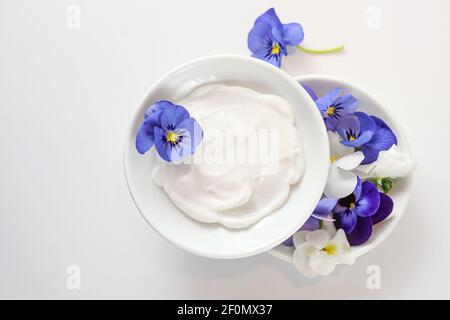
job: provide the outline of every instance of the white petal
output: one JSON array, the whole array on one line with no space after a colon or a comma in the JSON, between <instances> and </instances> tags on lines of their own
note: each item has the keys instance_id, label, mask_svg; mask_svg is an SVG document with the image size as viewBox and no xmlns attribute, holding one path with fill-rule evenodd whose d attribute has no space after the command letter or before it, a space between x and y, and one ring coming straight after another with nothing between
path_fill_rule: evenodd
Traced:
<instances>
[{"instance_id":1,"label":"white petal","mask_svg":"<svg viewBox=\"0 0 450 320\"><path fill-rule=\"evenodd\" d=\"M351 251L350 251L340 256L339 262L340 264L353 265L355 261L355 257Z\"/></svg>"},{"instance_id":2,"label":"white petal","mask_svg":"<svg viewBox=\"0 0 450 320\"><path fill-rule=\"evenodd\" d=\"M388 177L395 178L404 177L410 173L414 166L414 162L409 156L399 152L397 149L391 149L387 151L381 151L378 158L374 171L375 176L383 178Z\"/></svg>"},{"instance_id":3,"label":"white petal","mask_svg":"<svg viewBox=\"0 0 450 320\"><path fill-rule=\"evenodd\" d=\"M337 159L350 154L354 152L354 148L348 147L339 142L343 139L337 133L330 131L328 131L328 135L330 146L330 155L333 159L334 156Z\"/></svg>"},{"instance_id":4,"label":"white petal","mask_svg":"<svg viewBox=\"0 0 450 320\"><path fill-rule=\"evenodd\" d=\"M342 198L352 193L357 185L357 177L354 173L347 171L341 169L331 164L329 172L327 183L325 188L324 193L327 197Z\"/></svg>"},{"instance_id":5,"label":"white petal","mask_svg":"<svg viewBox=\"0 0 450 320\"><path fill-rule=\"evenodd\" d=\"M376 166L376 162L371 163L366 165L360 165L353 170L355 174L360 176L361 179L364 179L369 178L373 176L373 172Z\"/></svg>"},{"instance_id":6,"label":"white petal","mask_svg":"<svg viewBox=\"0 0 450 320\"><path fill-rule=\"evenodd\" d=\"M336 220L332 217L332 214L330 214L327 216L326 217L322 216L318 216L315 214L312 215L312 216L324 222L326 222L324 221L332 222Z\"/></svg>"},{"instance_id":7,"label":"white petal","mask_svg":"<svg viewBox=\"0 0 450 320\"><path fill-rule=\"evenodd\" d=\"M335 268L337 261L336 257L333 255L329 255L324 251L315 251L310 254L309 259L309 264L312 270L316 273L320 275L327 275L331 273Z\"/></svg>"},{"instance_id":8,"label":"white petal","mask_svg":"<svg viewBox=\"0 0 450 320\"><path fill-rule=\"evenodd\" d=\"M357 152L352 153L341 158L336 161L336 166L344 170L352 170L356 168L364 159L364 155L361 151L357 151Z\"/></svg>"},{"instance_id":9,"label":"white petal","mask_svg":"<svg viewBox=\"0 0 450 320\"><path fill-rule=\"evenodd\" d=\"M334 236L330 241L330 244L336 245L338 247L345 251L351 250L350 249L350 245L348 241L345 232L344 233L343 229L339 229Z\"/></svg>"},{"instance_id":10,"label":"white petal","mask_svg":"<svg viewBox=\"0 0 450 320\"><path fill-rule=\"evenodd\" d=\"M297 232L293 235L293 242L295 247L296 247L306 242L306 240L305 238L308 233L310 233L310 231L302 230Z\"/></svg>"},{"instance_id":11,"label":"white petal","mask_svg":"<svg viewBox=\"0 0 450 320\"><path fill-rule=\"evenodd\" d=\"M360 165L355 169L358 171L366 174L370 174L370 172L372 172L376 165L376 162L375 162L368 164L364 165Z\"/></svg>"},{"instance_id":12,"label":"white petal","mask_svg":"<svg viewBox=\"0 0 450 320\"><path fill-rule=\"evenodd\" d=\"M318 229L307 234L305 238L308 243L313 247L320 250L321 249L325 247L330 239L330 236L328 232L324 230L320 229Z\"/></svg>"},{"instance_id":13,"label":"white petal","mask_svg":"<svg viewBox=\"0 0 450 320\"><path fill-rule=\"evenodd\" d=\"M316 250L309 245L310 244L305 243L296 248L293 255L293 264L302 275L308 278L313 278L317 276L317 274L310 266L309 262L311 253L315 251Z\"/></svg>"},{"instance_id":14,"label":"white petal","mask_svg":"<svg viewBox=\"0 0 450 320\"><path fill-rule=\"evenodd\" d=\"M322 221L321 225L321 229L325 230L326 231L331 235L329 236L333 236L335 235L337 230L333 222L327 221Z\"/></svg>"},{"instance_id":15,"label":"white petal","mask_svg":"<svg viewBox=\"0 0 450 320\"><path fill-rule=\"evenodd\" d=\"M338 260L338 263L346 264L350 265L354 263L355 259L355 258L351 251L351 248L344 231L340 228L336 233L332 240L330 240L330 244L331 244L335 245L337 249L336 256Z\"/></svg>"}]
</instances>

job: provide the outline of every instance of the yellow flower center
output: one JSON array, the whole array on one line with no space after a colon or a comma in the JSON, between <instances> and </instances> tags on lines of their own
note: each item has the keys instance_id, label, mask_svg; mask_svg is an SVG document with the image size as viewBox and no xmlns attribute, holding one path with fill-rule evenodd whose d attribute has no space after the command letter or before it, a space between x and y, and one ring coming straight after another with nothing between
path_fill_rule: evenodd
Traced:
<instances>
[{"instance_id":1,"label":"yellow flower center","mask_svg":"<svg viewBox=\"0 0 450 320\"><path fill-rule=\"evenodd\" d=\"M330 158L331 163L333 163L337 161L337 156L335 155L331 155Z\"/></svg>"},{"instance_id":2,"label":"yellow flower center","mask_svg":"<svg viewBox=\"0 0 450 320\"><path fill-rule=\"evenodd\" d=\"M167 142L174 143L176 143L177 142L178 136L175 132L171 131L168 131L166 135L166 138Z\"/></svg>"},{"instance_id":3,"label":"yellow flower center","mask_svg":"<svg viewBox=\"0 0 450 320\"><path fill-rule=\"evenodd\" d=\"M336 246L332 244L328 244L327 246L322 249L322 251L324 251L329 255L334 255L336 252L337 248Z\"/></svg>"},{"instance_id":4,"label":"yellow flower center","mask_svg":"<svg viewBox=\"0 0 450 320\"><path fill-rule=\"evenodd\" d=\"M349 135L349 141L353 141L357 139L355 137L351 135L350 137Z\"/></svg>"},{"instance_id":5,"label":"yellow flower center","mask_svg":"<svg viewBox=\"0 0 450 320\"><path fill-rule=\"evenodd\" d=\"M335 107L331 106L329 107L328 107L326 111L326 115L330 116L334 114L335 110Z\"/></svg>"},{"instance_id":6,"label":"yellow flower center","mask_svg":"<svg viewBox=\"0 0 450 320\"><path fill-rule=\"evenodd\" d=\"M277 55L279 54L281 49L278 43L274 43L272 46L271 53L273 55Z\"/></svg>"},{"instance_id":7,"label":"yellow flower center","mask_svg":"<svg viewBox=\"0 0 450 320\"><path fill-rule=\"evenodd\" d=\"M356 204L354 202L350 203L349 209L350 208L351 209L355 208Z\"/></svg>"}]
</instances>

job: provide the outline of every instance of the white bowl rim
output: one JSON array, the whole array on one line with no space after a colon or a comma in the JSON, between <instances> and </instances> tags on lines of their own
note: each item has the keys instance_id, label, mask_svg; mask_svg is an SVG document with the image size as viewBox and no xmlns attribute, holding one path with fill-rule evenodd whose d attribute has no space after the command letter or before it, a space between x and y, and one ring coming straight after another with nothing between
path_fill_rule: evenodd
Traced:
<instances>
[{"instance_id":1,"label":"white bowl rim","mask_svg":"<svg viewBox=\"0 0 450 320\"><path fill-rule=\"evenodd\" d=\"M296 76L292 77L299 83L303 81L323 81L341 83L349 87L352 87L363 93L377 104L382 111L389 115L391 122L395 124L397 130L395 132L397 136L401 137L403 149L407 150L409 156L412 157L412 153L411 146L407 138L407 136L400 122L393 112L388 110L385 105L361 88L362 87L349 81L329 75L311 74L306 75ZM386 230L382 233L379 236L375 241L367 245L360 247L351 247L356 258L360 257L373 250L389 236L398 225L406 209L406 205L402 210L397 212L396 218L391 222ZM292 263L292 257L288 256L279 250L277 250L277 247L283 245L280 244L268 251L271 255L284 261ZM406 191L405 202L408 203L412 184L414 171L412 172L407 177L402 179L407 180L405 193Z\"/></svg>"},{"instance_id":2,"label":"white bowl rim","mask_svg":"<svg viewBox=\"0 0 450 320\"><path fill-rule=\"evenodd\" d=\"M190 253L203 257L219 259L229 259L244 258L266 252L280 243L279 239L271 242L258 248L237 254L230 254L226 255L220 254L207 254L201 251L196 250L191 247L175 241L159 230L158 227L151 223L144 214L142 209L134 194L131 180L129 176L129 166L127 154L130 144L129 137L133 130L134 119L139 111L140 107L134 111L126 133L126 139L124 143L124 149L123 158L125 178L129 192L140 214L151 228L163 238L182 249ZM229 59L244 60L250 63L258 64L264 68L270 69L278 74L291 84L298 83L293 77L284 71L266 62L249 56L232 54L219 54L206 56L190 60L178 66L167 72L149 88L137 105L142 106L150 95L168 78L178 71L190 66L209 60L218 59ZM290 230L278 238L286 238L301 226L293 226ZM316 179L321 179L324 189L326 182L327 175L325 172L323 176ZM312 113L315 118L322 120L320 113ZM329 150L327 146L323 146L325 153L329 155ZM323 132L325 139L327 139L325 125ZM329 159L323 159L328 162Z\"/></svg>"}]
</instances>

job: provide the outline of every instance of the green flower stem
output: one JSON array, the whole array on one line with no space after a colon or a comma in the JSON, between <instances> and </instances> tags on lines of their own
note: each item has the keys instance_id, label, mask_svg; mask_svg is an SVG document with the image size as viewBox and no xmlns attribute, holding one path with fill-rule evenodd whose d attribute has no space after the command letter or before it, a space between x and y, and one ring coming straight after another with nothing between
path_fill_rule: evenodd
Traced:
<instances>
[{"instance_id":1,"label":"green flower stem","mask_svg":"<svg viewBox=\"0 0 450 320\"><path fill-rule=\"evenodd\" d=\"M326 49L321 50L313 49L306 48L300 45L296 47L298 48L298 49L304 52L312 54L325 54L338 52L342 51L345 47L344 45L340 45L336 47L332 48Z\"/></svg>"}]
</instances>

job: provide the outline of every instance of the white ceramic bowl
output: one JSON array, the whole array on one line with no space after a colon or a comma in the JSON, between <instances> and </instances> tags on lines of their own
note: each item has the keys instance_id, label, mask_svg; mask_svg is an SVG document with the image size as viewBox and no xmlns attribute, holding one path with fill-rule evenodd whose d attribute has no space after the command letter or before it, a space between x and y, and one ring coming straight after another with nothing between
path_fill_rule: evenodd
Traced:
<instances>
[{"instance_id":1,"label":"white ceramic bowl","mask_svg":"<svg viewBox=\"0 0 450 320\"><path fill-rule=\"evenodd\" d=\"M397 136L400 151L411 156L411 150L406 136L399 123L393 114L392 107L388 109L372 97L365 91L351 83L328 76L313 75L297 76L295 78L299 83L309 85L319 97L336 88L341 88L344 94L351 93L360 103L360 110L372 115L378 116L386 122ZM351 248L356 258L368 252L377 246L393 231L398 224L406 208L412 183L412 177L410 174L408 177L399 179L395 186L389 195L394 201L394 208L392 213L386 220L381 222L374 226L374 231L369 241L362 245ZM288 262L292 262L293 248L282 245L279 245L268 252L273 255Z\"/></svg>"},{"instance_id":2,"label":"white ceramic bowl","mask_svg":"<svg viewBox=\"0 0 450 320\"><path fill-rule=\"evenodd\" d=\"M313 101L302 87L285 72L265 62L245 56L213 56L196 60L185 64L168 73L151 88L140 104L133 119L126 141L124 159L125 172L130 192L140 212L147 221L160 235L180 247L194 254L215 258L236 258L250 256L269 250L293 233L305 222L319 200L327 178L329 155L326 130L320 115ZM291 189L290 197L282 207L249 228L237 230L232 230L216 224L207 224L198 222L190 218L176 207L161 188L154 184L151 178L151 173L155 164L154 157L148 154L140 156L135 148L135 134L143 118L143 114L151 103L163 99L175 101L184 96L199 85L219 82L247 86L264 93L271 93L281 96L293 107L297 129L304 146L305 171L301 182Z\"/></svg>"}]
</instances>

